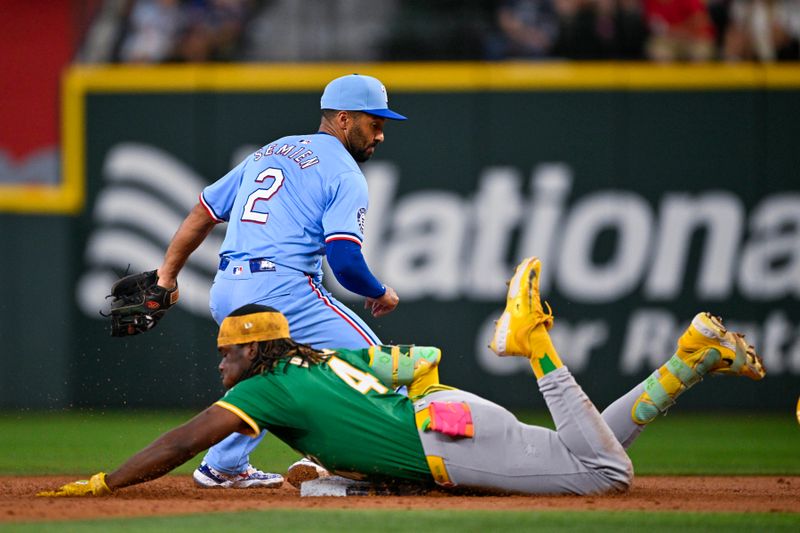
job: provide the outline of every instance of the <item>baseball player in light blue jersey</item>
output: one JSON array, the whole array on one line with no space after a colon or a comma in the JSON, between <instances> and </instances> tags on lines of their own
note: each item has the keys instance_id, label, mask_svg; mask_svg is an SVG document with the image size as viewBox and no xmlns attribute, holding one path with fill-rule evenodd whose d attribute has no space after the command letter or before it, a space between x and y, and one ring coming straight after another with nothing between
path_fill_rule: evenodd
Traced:
<instances>
[{"instance_id":1,"label":"baseball player in light blue jersey","mask_svg":"<svg viewBox=\"0 0 800 533\"><path fill-rule=\"evenodd\" d=\"M321 98L322 119L318 132L279 138L256 151L220 179L203 190L199 201L179 228L167 250L162 266L158 270L158 285L174 288L179 270L217 223L228 222L227 231L221 248L219 268L210 292L211 314L218 323L243 304L254 303L275 307L287 317L293 339L312 346L357 349L381 343L373 331L356 315L338 301L322 286L322 258L326 255L331 270L343 287L366 298L365 305L376 318L392 311L400 302L394 290L378 281L370 271L361 252L368 201L367 183L357 163L367 161L384 138L383 128L386 120L406 120L404 116L389 110L386 90L378 79L354 73L329 82ZM249 454L265 435L264 431L257 440L235 433L210 449L194 476L196 484L206 487L277 487L283 482L282 476L259 471L249 463ZM304 477L319 467L303 460L289 468Z\"/></svg>"}]
</instances>

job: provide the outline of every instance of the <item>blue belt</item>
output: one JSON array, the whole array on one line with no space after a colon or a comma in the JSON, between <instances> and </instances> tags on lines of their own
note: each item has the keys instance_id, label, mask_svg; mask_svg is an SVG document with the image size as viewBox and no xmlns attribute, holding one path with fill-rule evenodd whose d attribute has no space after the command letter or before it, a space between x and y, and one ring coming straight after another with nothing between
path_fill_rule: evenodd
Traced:
<instances>
[{"instance_id":1,"label":"blue belt","mask_svg":"<svg viewBox=\"0 0 800 533\"><path fill-rule=\"evenodd\" d=\"M254 258L248 260L249 264L250 273L263 272L272 272L276 271L276 265L270 260L266 258ZM222 257L219 264L219 270L225 271L232 260L227 257Z\"/></svg>"}]
</instances>

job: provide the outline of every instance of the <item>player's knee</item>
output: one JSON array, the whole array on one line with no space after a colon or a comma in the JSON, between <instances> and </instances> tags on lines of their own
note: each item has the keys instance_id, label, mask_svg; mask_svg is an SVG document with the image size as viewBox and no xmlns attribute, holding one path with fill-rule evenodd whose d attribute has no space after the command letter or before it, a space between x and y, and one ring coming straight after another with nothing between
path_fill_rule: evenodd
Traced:
<instances>
[{"instance_id":1,"label":"player's knee","mask_svg":"<svg viewBox=\"0 0 800 533\"><path fill-rule=\"evenodd\" d=\"M634 475L634 469L631 461L627 454L623 452L619 457L615 457L615 460L602 469L602 474L608 484L608 492L625 492L631 488Z\"/></svg>"}]
</instances>

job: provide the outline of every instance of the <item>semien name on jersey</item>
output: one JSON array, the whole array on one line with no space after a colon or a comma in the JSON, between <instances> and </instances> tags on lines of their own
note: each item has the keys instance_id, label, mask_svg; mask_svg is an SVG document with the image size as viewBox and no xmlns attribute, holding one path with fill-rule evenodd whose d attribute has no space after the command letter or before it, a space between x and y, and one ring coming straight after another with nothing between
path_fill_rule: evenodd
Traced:
<instances>
[{"instance_id":1,"label":"semien name on jersey","mask_svg":"<svg viewBox=\"0 0 800 533\"><path fill-rule=\"evenodd\" d=\"M254 160L257 161L264 157L275 155L283 156L295 162L303 170L319 163L319 158L316 156L312 157L313 151L303 146L298 147L294 145L284 144L279 148L275 149L278 145L274 143L254 153Z\"/></svg>"}]
</instances>

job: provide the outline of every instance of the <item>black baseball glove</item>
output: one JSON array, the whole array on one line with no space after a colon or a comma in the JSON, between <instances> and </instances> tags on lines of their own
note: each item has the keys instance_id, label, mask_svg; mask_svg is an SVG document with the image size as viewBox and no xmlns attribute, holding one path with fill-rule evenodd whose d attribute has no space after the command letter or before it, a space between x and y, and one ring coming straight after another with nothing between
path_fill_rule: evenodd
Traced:
<instances>
[{"instance_id":1,"label":"black baseball glove","mask_svg":"<svg viewBox=\"0 0 800 533\"><path fill-rule=\"evenodd\" d=\"M157 270L128 275L115 282L111 289L112 302L110 315L112 321L111 336L121 337L143 333L155 327L158 322L170 307L177 303L179 295L177 284L173 289L166 289L157 285L158 278Z\"/></svg>"}]
</instances>

